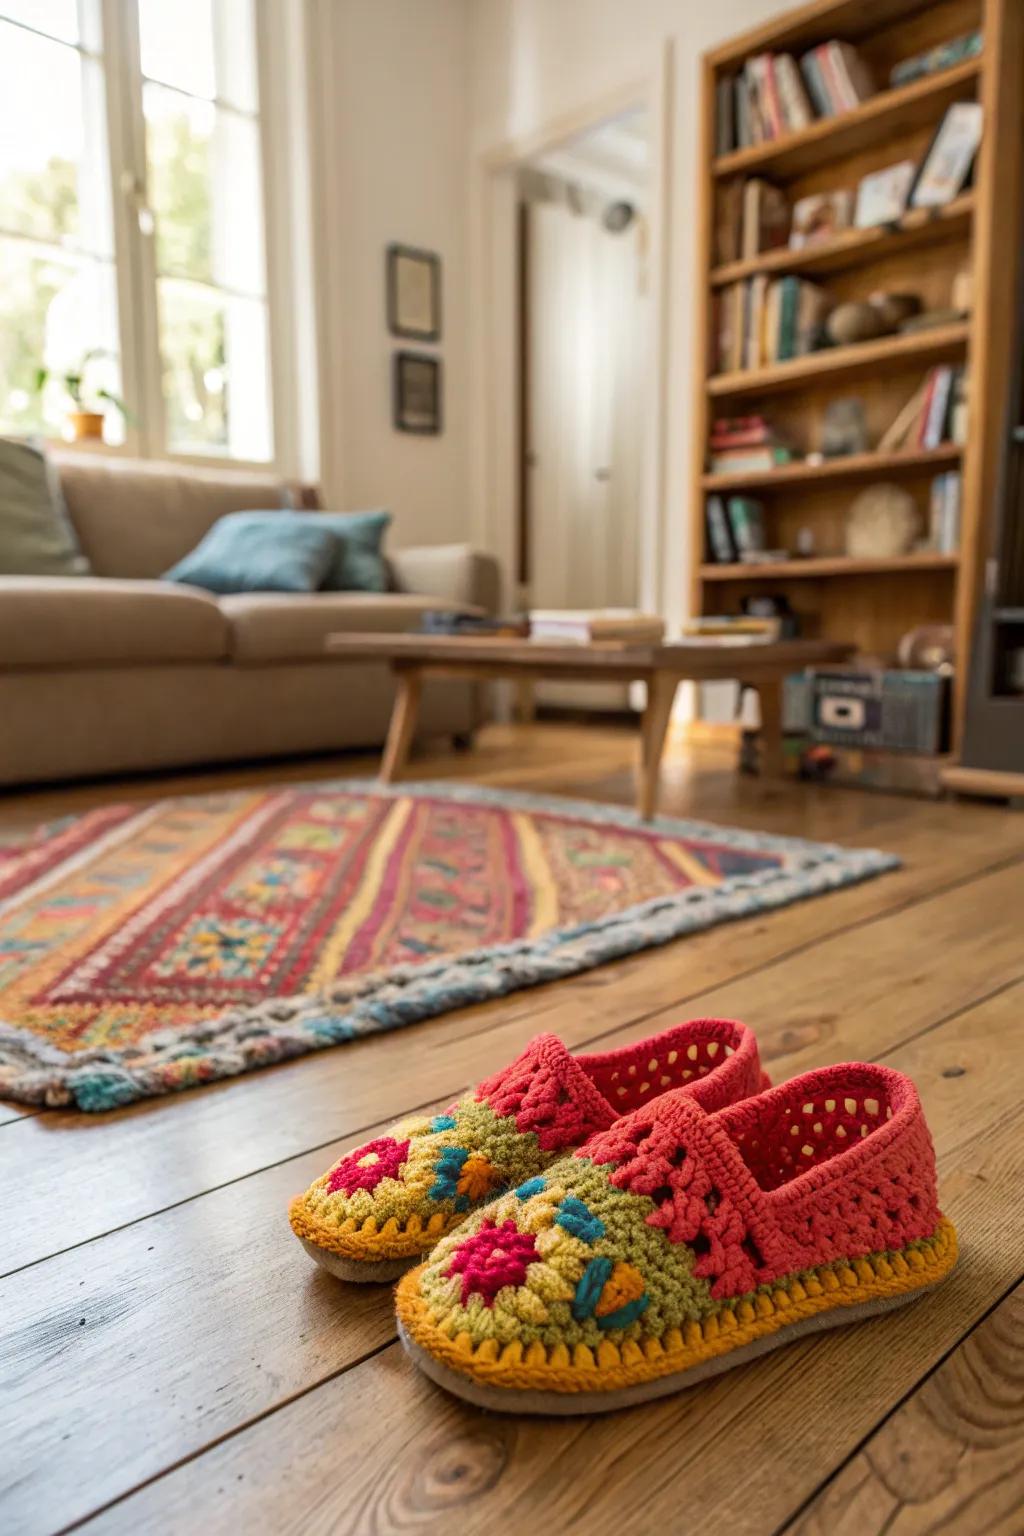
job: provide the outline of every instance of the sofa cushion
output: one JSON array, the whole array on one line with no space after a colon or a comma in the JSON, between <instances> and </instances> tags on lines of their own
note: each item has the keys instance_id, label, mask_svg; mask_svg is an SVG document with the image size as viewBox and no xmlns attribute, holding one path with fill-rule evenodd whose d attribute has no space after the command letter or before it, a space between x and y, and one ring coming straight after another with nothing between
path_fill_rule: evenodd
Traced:
<instances>
[{"instance_id":1,"label":"sofa cushion","mask_svg":"<svg viewBox=\"0 0 1024 1536\"><path fill-rule=\"evenodd\" d=\"M27 443L0 439L0 574L52 576L77 576L87 572L88 564L78 547L63 499L58 476L44 454Z\"/></svg>"},{"instance_id":2,"label":"sofa cushion","mask_svg":"<svg viewBox=\"0 0 1024 1536\"><path fill-rule=\"evenodd\" d=\"M326 639L333 632L403 632L417 627L423 614L429 611L467 611L459 605L416 594L394 593L383 594L322 592L301 597L272 594L240 595L222 598L219 604L229 623L231 656L237 661L249 663L291 660L326 659Z\"/></svg>"},{"instance_id":3,"label":"sofa cushion","mask_svg":"<svg viewBox=\"0 0 1024 1536\"><path fill-rule=\"evenodd\" d=\"M55 667L117 663L126 664L224 659L228 651L228 622L213 598L198 590L157 582L84 578L0 577L0 667Z\"/></svg>"},{"instance_id":4,"label":"sofa cushion","mask_svg":"<svg viewBox=\"0 0 1024 1536\"><path fill-rule=\"evenodd\" d=\"M215 593L277 592L308 594L322 586L335 560L338 541L330 526L318 524L317 515L288 512L245 511L228 514L217 522L194 549L164 574L166 580L196 586Z\"/></svg>"},{"instance_id":5,"label":"sofa cushion","mask_svg":"<svg viewBox=\"0 0 1024 1536\"><path fill-rule=\"evenodd\" d=\"M154 462L60 453L54 455L70 517L94 573L103 576L155 579L197 545L219 518L233 511L253 509L284 509L297 504L295 489L275 475L212 470Z\"/></svg>"}]
</instances>

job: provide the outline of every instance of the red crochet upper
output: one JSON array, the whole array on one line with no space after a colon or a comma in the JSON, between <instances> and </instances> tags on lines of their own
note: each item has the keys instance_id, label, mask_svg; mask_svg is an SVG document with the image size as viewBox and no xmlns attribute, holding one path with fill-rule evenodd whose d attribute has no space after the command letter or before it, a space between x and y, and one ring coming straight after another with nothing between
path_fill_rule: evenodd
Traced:
<instances>
[{"instance_id":1,"label":"red crochet upper","mask_svg":"<svg viewBox=\"0 0 1024 1536\"><path fill-rule=\"evenodd\" d=\"M619 1118L679 1087L707 1110L714 1110L755 1093L768 1081L761 1072L756 1040L751 1031L735 1021L706 1019L686 1022L644 1040L612 1052L573 1056L554 1034L538 1035L515 1061L478 1085L474 1096L500 1115L514 1116L519 1131L536 1133L540 1147L549 1152L577 1146L587 1137L612 1125Z\"/></svg>"},{"instance_id":2,"label":"red crochet upper","mask_svg":"<svg viewBox=\"0 0 1024 1536\"><path fill-rule=\"evenodd\" d=\"M592 1137L575 1155L612 1166L611 1183L655 1201L648 1223L663 1228L669 1241L687 1243L696 1254L695 1272L709 1282L715 1297L743 1294L797 1270L904 1246L932 1234L938 1222L934 1152L917 1093L909 1079L885 1067L852 1064L822 1069L708 1115L689 1096L671 1094Z\"/></svg>"}]
</instances>

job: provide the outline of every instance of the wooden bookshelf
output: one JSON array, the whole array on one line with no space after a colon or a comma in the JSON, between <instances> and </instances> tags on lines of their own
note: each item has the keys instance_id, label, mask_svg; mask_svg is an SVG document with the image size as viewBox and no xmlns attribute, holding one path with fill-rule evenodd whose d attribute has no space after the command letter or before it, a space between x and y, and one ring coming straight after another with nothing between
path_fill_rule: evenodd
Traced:
<instances>
[{"instance_id":1,"label":"wooden bookshelf","mask_svg":"<svg viewBox=\"0 0 1024 1536\"><path fill-rule=\"evenodd\" d=\"M898 89L881 91L855 109L813 122L808 128L715 158L711 172L719 178L756 173L787 180L822 163L822 159L836 160L880 144L891 148L910 128L938 122L946 106L970 93L963 88L975 86L984 62L979 56Z\"/></svg>"},{"instance_id":2,"label":"wooden bookshelf","mask_svg":"<svg viewBox=\"0 0 1024 1536\"><path fill-rule=\"evenodd\" d=\"M966 192L943 207L935 210L909 210L893 229L887 226L848 230L828 241L798 249L785 247L765 252L748 259L721 264L711 271L710 280L712 287L720 287L762 273L777 276L793 273L814 277L882 259L917 246L927 246L944 239L954 239L966 235L974 209L974 193Z\"/></svg>"},{"instance_id":3,"label":"wooden bookshelf","mask_svg":"<svg viewBox=\"0 0 1024 1536\"><path fill-rule=\"evenodd\" d=\"M1012 304L1012 279L1003 255L1016 204L1024 83L1024 3L1007 0L813 0L705 55L702 88L701 160L703 171L699 208L690 562L694 614L739 613L745 597L772 593L786 598L808 636L853 641L865 654L894 658L901 635L920 624L951 623L958 657L956 721L982 574L982 531L992 499L1001 405L1009 377L1011 348L1004 319ZM856 187L864 176L906 159L920 164L949 105L977 100L983 108L983 137L970 185L940 210L911 210L891 226L843 231L815 247L770 249L743 260L723 260L716 250L719 227L736 200L735 184L755 175L780 188L790 205L813 193ZM964 318L745 370L716 371L715 299L730 284L764 276L770 281L791 274L818 283L836 305L881 292L916 293L926 311L952 310L954 276L969 276L971 309ZM856 108L761 144L715 154L716 89L721 79L735 80L751 55L802 52L836 38L854 45L882 88ZM812 462L830 403L853 396L862 401L869 444L877 444L933 366L946 362L968 369L968 424L964 442L878 451ZM951 554L919 549L894 559L852 559L845 554L845 523L852 499L875 481L896 481L913 499L925 534L932 478L953 469L961 472L960 543ZM704 502L709 494L757 496L764 503L767 545L793 550L803 529L814 533L814 558L714 565L706 557ZM715 474L706 469L712 419L754 413L765 416L796 454L794 462L767 469ZM977 29L983 34L979 55L900 87L885 87L892 65Z\"/></svg>"},{"instance_id":4,"label":"wooden bookshelf","mask_svg":"<svg viewBox=\"0 0 1024 1536\"><path fill-rule=\"evenodd\" d=\"M712 376L707 382L707 393L716 398L799 388L808 381L831 375L834 383L842 383L860 373L911 360L926 365L963 353L968 340L969 328L965 321L902 335L894 335L852 345L826 348L795 359L761 368L743 370Z\"/></svg>"},{"instance_id":5,"label":"wooden bookshelf","mask_svg":"<svg viewBox=\"0 0 1024 1536\"><path fill-rule=\"evenodd\" d=\"M705 492L726 493L812 485L816 482L832 482L890 477L926 471L938 472L955 467L960 463L963 449L957 444L944 444L932 450L912 450L890 453L872 452L825 460L820 463L795 462L756 472L705 473L700 481Z\"/></svg>"},{"instance_id":6,"label":"wooden bookshelf","mask_svg":"<svg viewBox=\"0 0 1024 1536\"><path fill-rule=\"evenodd\" d=\"M929 552L885 559L859 559L843 556L831 558L812 558L770 562L703 564L700 573L704 582L720 582L742 580L804 580L825 578L954 570L960 557Z\"/></svg>"}]
</instances>

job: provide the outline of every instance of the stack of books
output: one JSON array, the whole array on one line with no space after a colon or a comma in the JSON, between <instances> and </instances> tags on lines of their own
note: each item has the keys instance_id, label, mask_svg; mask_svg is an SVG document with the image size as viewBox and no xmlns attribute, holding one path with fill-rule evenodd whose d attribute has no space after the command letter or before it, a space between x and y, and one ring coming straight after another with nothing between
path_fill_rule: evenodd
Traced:
<instances>
[{"instance_id":1,"label":"stack of books","mask_svg":"<svg viewBox=\"0 0 1024 1536\"><path fill-rule=\"evenodd\" d=\"M786 558L786 550L766 548L765 517L763 504L753 498L737 495L726 497L712 495L706 500L705 513L708 558L713 563L723 564L739 562L768 563Z\"/></svg>"},{"instance_id":2,"label":"stack of books","mask_svg":"<svg viewBox=\"0 0 1024 1536\"><path fill-rule=\"evenodd\" d=\"M718 201L718 224L716 232L716 246L718 259L723 262L750 259L763 252L785 246L789 239L791 215L788 199L782 191L762 178L752 177L745 180L731 180L723 189Z\"/></svg>"},{"instance_id":3,"label":"stack of books","mask_svg":"<svg viewBox=\"0 0 1024 1536\"><path fill-rule=\"evenodd\" d=\"M747 615L707 615L690 620L683 624L682 635L684 640L705 642L712 641L718 644L745 644L774 642L781 637L782 621L780 617L755 617Z\"/></svg>"},{"instance_id":4,"label":"stack of books","mask_svg":"<svg viewBox=\"0 0 1024 1536\"><path fill-rule=\"evenodd\" d=\"M959 550L960 533L961 477L959 471L950 471L934 477L931 484L929 516L929 543L936 552L944 554L954 554Z\"/></svg>"},{"instance_id":5,"label":"stack of books","mask_svg":"<svg viewBox=\"0 0 1024 1536\"><path fill-rule=\"evenodd\" d=\"M799 357L818 349L823 341L822 325L829 306L828 295L817 285L793 274L771 282L763 273L745 281L729 285L720 291L717 301L717 370L721 372L744 371Z\"/></svg>"},{"instance_id":6,"label":"stack of books","mask_svg":"<svg viewBox=\"0 0 1024 1536\"><path fill-rule=\"evenodd\" d=\"M829 117L853 109L874 94L875 88L871 75L864 61L853 46L841 40L832 40L811 50L801 58L800 67L817 114L821 117Z\"/></svg>"},{"instance_id":7,"label":"stack of books","mask_svg":"<svg viewBox=\"0 0 1024 1536\"><path fill-rule=\"evenodd\" d=\"M736 473L749 472L760 473L790 461L792 455L789 449L779 442L775 432L762 415L752 415L747 417L717 418L712 424L709 448L709 468L712 473Z\"/></svg>"},{"instance_id":8,"label":"stack of books","mask_svg":"<svg viewBox=\"0 0 1024 1536\"><path fill-rule=\"evenodd\" d=\"M962 442L966 419L962 406L966 387L964 368L941 365L931 369L879 441L878 448L880 452L896 452L903 449L934 449L947 442Z\"/></svg>"},{"instance_id":9,"label":"stack of books","mask_svg":"<svg viewBox=\"0 0 1024 1536\"><path fill-rule=\"evenodd\" d=\"M606 608L590 610L533 610L529 613L531 640L574 643L615 642L641 644L660 643L664 636L664 621L657 616L629 609Z\"/></svg>"},{"instance_id":10,"label":"stack of books","mask_svg":"<svg viewBox=\"0 0 1024 1536\"><path fill-rule=\"evenodd\" d=\"M764 53L748 58L740 75L719 80L716 97L716 152L720 154L767 142L808 127L815 117L828 117L853 108L875 92L870 72L855 48L845 41L831 40L807 52L798 65L790 53Z\"/></svg>"}]
</instances>

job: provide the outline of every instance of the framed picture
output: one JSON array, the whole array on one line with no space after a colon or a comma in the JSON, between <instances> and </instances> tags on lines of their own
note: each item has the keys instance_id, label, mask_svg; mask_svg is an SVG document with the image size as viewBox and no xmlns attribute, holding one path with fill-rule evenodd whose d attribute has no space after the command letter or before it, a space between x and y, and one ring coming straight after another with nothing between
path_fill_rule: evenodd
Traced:
<instances>
[{"instance_id":1,"label":"framed picture","mask_svg":"<svg viewBox=\"0 0 1024 1536\"><path fill-rule=\"evenodd\" d=\"M393 354L393 420L395 428L400 431L425 435L438 435L441 430L441 364L439 359L428 355L403 351Z\"/></svg>"},{"instance_id":2,"label":"framed picture","mask_svg":"<svg viewBox=\"0 0 1024 1536\"><path fill-rule=\"evenodd\" d=\"M441 336L441 283L440 258L434 253L393 244L387 248L387 324L392 335L423 341L438 341Z\"/></svg>"},{"instance_id":3,"label":"framed picture","mask_svg":"<svg viewBox=\"0 0 1024 1536\"><path fill-rule=\"evenodd\" d=\"M911 206L918 208L939 207L951 201L964 188L980 143L982 128L982 106L976 102L957 102L948 108L925 156L911 194Z\"/></svg>"},{"instance_id":4,"label":"framed picture","mask_svg":"<svg viewBox=\"0 0 1024 1536\"><path fill-rule=\"evenodd\" d=\"M915 161L905 160L863 177L858 186L854 222L855 228L862 229L894 222L900 219L905 211L917 169Z\"/></svg>"}]
</instances>

